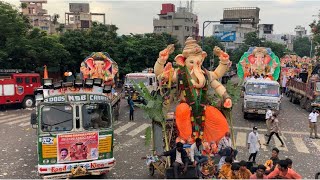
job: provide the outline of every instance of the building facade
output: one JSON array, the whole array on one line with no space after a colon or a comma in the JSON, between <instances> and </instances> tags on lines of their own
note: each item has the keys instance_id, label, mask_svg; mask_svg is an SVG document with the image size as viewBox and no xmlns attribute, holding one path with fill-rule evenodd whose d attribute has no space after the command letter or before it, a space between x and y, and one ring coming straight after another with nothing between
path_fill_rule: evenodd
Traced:
<instances>
[{"instance_id":1,"label":"building facade","mask_svg":"<svg viewBox=\"0 0 320 180\"><path fill-rule=\"evenodd\" d=\"M95 16L102 16L103 18L103 24L105 24L105 13L91 13L89 3L69 3L69 12L66 12L65 15L65 28L74 30L75 29L87 29L91 27L92 27L92 17Z\"/></svg>"},{"instance_id":2,"label":"building facade","mask_svg":"<svg viewBox=\"0 0 320 180\"><path fill-rule=\"evenodd\" d=\"M158 19L154 19L153 21L153 25L154 29L153 32L158 34L165 33L171 34L171 35L176 37L178 40L179 44L184 45L185 41L188 37L193 37L194 39L198 39L199 37L199 31L198 16L189 11L191 10L190 9L183 7L178 7L176 12L175 9L175 5L173 4L162 4L162 8L160 12Z\"/></svg>"},{"instance_id":3,"label":"building facade","mask_svg":"<svg viewBox=\"0 0 320 180\"><path fill-rule=\"evenodd\" d=\"M243 43L245 38L244 38L247 33L252 32L257 32L258 28L259 19L259 15L260 9L256 7L240 7L236 8L225 8L223 14L223 19L220 20L220 24L216 25L213 25L213 36L220 40L222 42L226 42L227 49L233 49L237 48Z\"/></svg>"},{"instance_id":4,"label":"building facade","mask_svg":"<svg viewBox=\"0 0 320 180\"><path fill-rule=\"evenodd\" d=\"M307 31L305 27L300 26L302 25L297 25L299 26L296 26L294 30L296 34L297 37L303 37L307 35Z\"/></svg>"},{"instance_id":5,"label":"building facade","mask_svg":"<svg viewBox=\"0 0 320 180\"><path fill-rule=\"evenodd\" d=\"M20 0L22 9L22 14L28 17L31 25L40 29L46 31L51 34L55 32L55 28L52 28L51 21L51 16L46 13L48 13L46 9L43 9L43 4L47 4L47 0Z\"/></svg>"}]
</instances>

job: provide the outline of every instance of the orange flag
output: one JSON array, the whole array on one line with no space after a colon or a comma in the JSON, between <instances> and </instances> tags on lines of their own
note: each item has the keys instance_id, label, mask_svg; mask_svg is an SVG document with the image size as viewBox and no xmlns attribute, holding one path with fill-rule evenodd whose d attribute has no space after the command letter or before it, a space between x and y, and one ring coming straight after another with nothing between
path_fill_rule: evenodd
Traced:
<instances>
[{"instance_id":1,"label":"orange flag","mask_svg":"<svg viewBox=\"0 0 320 180\"><path fill-rule=\"evenodd\" d=\"M48 79L48 72L47 67L48 66L44 65L44 79Z\"/></svg>"}]
</instances>

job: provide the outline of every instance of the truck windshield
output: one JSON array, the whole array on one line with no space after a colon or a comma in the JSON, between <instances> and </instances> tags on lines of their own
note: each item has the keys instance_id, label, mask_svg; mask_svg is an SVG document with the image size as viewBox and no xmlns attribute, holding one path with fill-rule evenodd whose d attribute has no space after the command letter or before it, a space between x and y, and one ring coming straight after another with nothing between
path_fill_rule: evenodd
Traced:
<instances>
[{"instance_id":1,"label":"truck windshield","mask_svg":"<svg viewBox=\"0 0 320 180\"><path fill-rule=\"evenodd\" d=\"M50 106L43 106L41 110L41 130L45 132L65 131L69 131L72 130L73 126L73 110L71 106L69 105L54 105Z\"/></svg>"},{"instance_id":2,"label":"truck windshield","mask_svg":"<svg viewBox=\"0 0 320 180\"><path fill-rule=\"evenodd\" d=\"M266 96L272 96L276 97L279 96L279 86L271 84L247 84L245 91L247 95L251 95Z\"/></svg>"},{"instance_id":3,"label":"truck windshield","mask_svg":"<svg viewBox=\"0 0 320 180\"><path fill-rule=\"evenodd\" d=\"M320 82L317 82L316 85L316 91L320 91Z\"/></svg>"},{"instance_id":4,"label":"truck windshield","mask_svg":"<svg viewBox=\"0 0 320 180\"><path fill-rule=\"evenodd\" d=\"M126 77L126 84L131 85L133 81L134 82L138 84L142 82L142 83L146 83L147 82L147 78L145 77Z\"/></svg>"},{"instance_id":5,"label":"truck windshield","mask_svg":"<svg viewBox=\"0 0 320 180\"><path fill-rule=\"evenodd\" d=\"M83 105L82 110L83 125L84 129L88 130L93 129L106 128L110 128L111 126L112 121L111 120L111 115L110 111L111 109L109 105L110 104L102 103L100 104L87 104Z\"/></svg>"}]
</instances>

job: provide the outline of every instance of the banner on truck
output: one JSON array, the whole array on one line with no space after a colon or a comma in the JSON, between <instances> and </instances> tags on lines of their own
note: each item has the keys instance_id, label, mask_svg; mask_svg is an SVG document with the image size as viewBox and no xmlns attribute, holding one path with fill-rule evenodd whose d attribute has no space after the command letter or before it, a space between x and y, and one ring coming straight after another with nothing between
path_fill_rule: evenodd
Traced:
<instances>
[{"instance_id":1,"label":"banner on truck","mask_svg":"<svg viewBox=\"0 0 320 180\"><path fill-rule=\"evenodd\" d=\"M57 161L58 163L75 162L80 161L93 160L98 159L99 154L98 149L99 141L99 137L98 132L87 132L89 133L69 134L64 134L58 135L58 143L57 150L58 154Z\"/></svg>"}]
</instances>

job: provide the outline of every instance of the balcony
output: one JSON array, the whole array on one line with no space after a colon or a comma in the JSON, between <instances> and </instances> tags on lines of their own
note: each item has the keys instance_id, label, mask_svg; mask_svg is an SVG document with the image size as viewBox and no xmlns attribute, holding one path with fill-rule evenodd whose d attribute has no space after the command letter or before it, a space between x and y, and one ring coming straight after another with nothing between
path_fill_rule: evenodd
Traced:
<instances>
[{"instance_id":1,"label":"balcony","mask_svg":"<svg viewBox=\"0 0 320 180\"><path fill-rule=\"evenodd\" d=\"M48 13L49 12L45 9L40 9L37 11L38 15L43 15Z\"/></svg>"}]
</instances>

